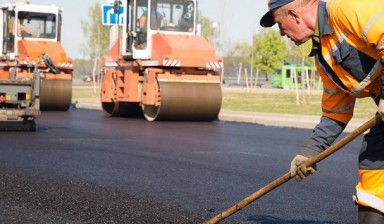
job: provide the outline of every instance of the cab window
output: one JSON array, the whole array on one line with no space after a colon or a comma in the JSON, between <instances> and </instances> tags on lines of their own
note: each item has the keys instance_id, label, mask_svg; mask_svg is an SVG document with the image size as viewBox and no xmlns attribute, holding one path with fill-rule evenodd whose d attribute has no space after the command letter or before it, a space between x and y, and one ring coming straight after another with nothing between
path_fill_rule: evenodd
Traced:
<instances>
[{"instance_id":1,"label":"cab window","mask_svg":"<svg viewBox=\"0 0 384 224\"><path fill-rule=\"evenodd\" d=\"M38 38L42 38L55 39L56 37L56 16L53 14L44 13L26 12L21 11L18 13L17 28L17 35L20 37Z\"/></svg>"}]
</instances>

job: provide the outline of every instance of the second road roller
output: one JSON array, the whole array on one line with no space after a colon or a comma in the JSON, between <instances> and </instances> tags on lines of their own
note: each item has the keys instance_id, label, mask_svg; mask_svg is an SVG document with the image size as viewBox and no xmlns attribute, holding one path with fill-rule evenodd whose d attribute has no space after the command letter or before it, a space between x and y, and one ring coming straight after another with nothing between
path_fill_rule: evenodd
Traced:
<instances>
[{"instance_id":1,"label":"second road roller","mask_svg":"<svg viewBox=\"0 0 384 224\"><path fill-rule=\"evenodd\" d=\"M102 108L108 116L143 116L147 121L164 120L184 120L211 121L217 119L221 108L222 98L220 70L223 65L223 60L217 57L214 47L205 37L198 35L197 16L197 0L126 0L124 1L115 1L107 15L115 20L119 20L123 27L111 26L111 35L117 32L116 41L112 45L108 57L103 58L102 64L103 68L101 75L101 98Z\"/></svg>"}]
</instances>

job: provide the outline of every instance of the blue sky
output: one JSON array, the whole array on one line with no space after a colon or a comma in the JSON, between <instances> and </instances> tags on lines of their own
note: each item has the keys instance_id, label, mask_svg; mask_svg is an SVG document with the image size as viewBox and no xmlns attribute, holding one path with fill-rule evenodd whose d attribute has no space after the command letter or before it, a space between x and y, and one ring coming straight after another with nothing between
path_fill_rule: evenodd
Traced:
<instances>
[{"instance_id":1,"label":"blue sky","mask_svg":"<svg viewBox=\"0 0 384 224\"><path fill-rule=\"evenodd\" d=\"M253 34L257 32L261 29L259 22L260 18L267 10L267 0L199 0L199 8L203 15L210 18L219 24L222 32L221 37L222 42L224 45L239 41L250 41ZM68 57L75 59L78 58L84 58L80 51L81 44L84 43L83 35L80 23L81 20L88 19L88 8L99 0L80 0L76 1L72 0L31 0L32 3L37 4L54 4L64 8L63 15L63 22L62 43L67 52ZM15 2L15 0L0 0L0 3L11 2ZM106 0L100 0L100 3L106 3Z\"/></svg>"}]
</instances>

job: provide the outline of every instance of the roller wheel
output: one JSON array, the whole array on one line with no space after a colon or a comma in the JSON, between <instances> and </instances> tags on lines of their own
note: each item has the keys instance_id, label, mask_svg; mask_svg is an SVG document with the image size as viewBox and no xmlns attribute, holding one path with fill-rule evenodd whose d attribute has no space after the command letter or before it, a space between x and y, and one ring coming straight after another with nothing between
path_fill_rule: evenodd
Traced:
<instances>
[{"instance_id":1,"label":"roller wheel","mask_svg":"<svg viewBox=\"0 0 384 224\"><path fill-rule=\"evenodd\" d=\"M112 102L102 102L102 107L105 115L108 116L113 117L115 113L114 114L114 109L116 104Z\"/></svg>"},{"instance_id":2,"label":"roller wheel","mask_svg":"<svg viewBox=\"0 0 384 224\"><path fill-rule=\"evenodd\" d=\"M151 105L142 105L142 109L144 116L148 121L163 120L174 120L197 121L211 121L217 119L221 107L222 97L220 83L204 83L182 82L170 82L164 81L158 83L160 89L161 101L159 106Z\"/></svg>"},{"instance_id":3,"label":"roller wheel","mask_svg":"<svg viewBox=\"0 0 384 224\"><path fill-rule=\"evenodd\" d=\"M40 110L49 110L66 111L70 108L72 99L72 80L50 79L45 79L41 81L40 104Z\"/></svg>"},{"instance_id":4,"label":"roller wheel","mask_svg":"<svg viewBox=\"0 0 384 224\"><path fill-rule=\"evenodd\" d=\"M160 111L160 106L148 105L144 105L143 103L142 108L143 114L146 120L150 121L154 121L157 117Z\"/></svg>"}]
</instances>

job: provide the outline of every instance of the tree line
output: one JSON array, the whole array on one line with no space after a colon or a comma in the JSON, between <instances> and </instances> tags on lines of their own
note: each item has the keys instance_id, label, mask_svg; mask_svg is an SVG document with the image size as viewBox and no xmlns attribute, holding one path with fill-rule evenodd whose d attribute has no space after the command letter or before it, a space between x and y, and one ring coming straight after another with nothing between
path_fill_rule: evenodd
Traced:
<instances>
[{"instance_id":1,"label":"tree line","mask_svg":"<svg viewBox=\"0 0 384 224\"><path fill-rule=\"evenodd\" d=\"M220 36L221 32L220 27L216 26L213 20L205 16L199 11L198 23L201 24L201 35L207 37L217 50L223 54L224 62L225 68L232 68L231 71L238 71L245 67L249 68L254 71L256 75L261 74L267 75L272 73L280 68L286 62L294 62L309 65L313 64L312 59L308 57L309 52L312 44L308 42L302 46L297 46L287 39L281 38L280 33L272 29L262 29L257 33L253 35L251 43L244 42L246 41L225 44L221 41ZM102 10L100 2L96 1L89 9L87 18L80 21L85 38L81 48L81 52L84 59L75 59L74 66L74 76L79 77L90 74L94 68L94 63L95 59L102 57L108 54L109 48L109 33L110 27L102 25Z\"/></svg>"}]
</instances>

